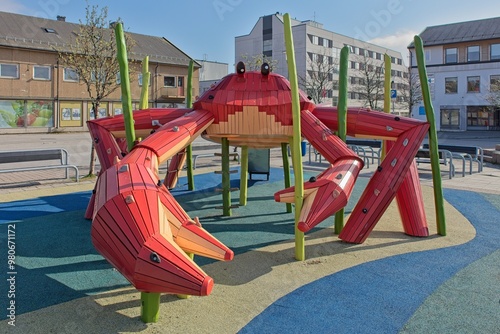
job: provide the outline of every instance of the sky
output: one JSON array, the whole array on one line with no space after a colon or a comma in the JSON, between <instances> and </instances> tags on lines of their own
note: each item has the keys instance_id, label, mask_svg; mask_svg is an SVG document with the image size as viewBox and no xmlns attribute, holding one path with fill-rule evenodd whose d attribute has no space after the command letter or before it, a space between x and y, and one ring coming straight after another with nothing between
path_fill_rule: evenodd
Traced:
<instances>
[{"instance_id":1,"label":"sky","mask_svg":"<svg viewBox=\"0 0 500 334\"><path fill-rule=\"evenodd\" d=\"M119 1L97 0L0 0L0 11L10 12L45 18L55 19L58 15L66 17L66 21L76 23L85 21L85 9L88 4L108 8L108 19L112 21L121 18L127 31L166 38L192 58L227 63L231 68L234 64L234 37L250 34L259 17L276 13L288 13L291 17L301 21L314 20L323 24L325 29L344 35L373 43L401 52L405 63L408 64L408 56L407 45L411 43L414 36L420 33L428 26L432 26L500 16L500 7L497 0L468 1L460 0L358 0L344 1L322 0L192 0L145 0L139 1L123 0Z\"/></svg>"}]
</instances>

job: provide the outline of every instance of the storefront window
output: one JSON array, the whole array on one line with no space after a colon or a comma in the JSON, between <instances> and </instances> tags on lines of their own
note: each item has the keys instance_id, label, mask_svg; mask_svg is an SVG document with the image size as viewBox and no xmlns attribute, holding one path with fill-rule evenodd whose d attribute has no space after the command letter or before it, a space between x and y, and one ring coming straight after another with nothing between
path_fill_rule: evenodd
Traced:
<instances>
[{"instance_id":1,"label":"storefront window","mask_svg":"<svg viewBox=\"0 0 500 334\"><path fill-rule=\"evenodd\" d=\"M106 102L104 103L102 102L99 104L97 118L103 118L108 116L107 112L108 108L108 103ZM89 113L89 119L91 119L91 120L96 118L96 113L95 113L91 103L89 101L88 105Z\"/></svg>"},{"instance_id":2,"label":"storefront window","mask_svg":"<svg viewBox=\"0 0 500 334\"><path fill-rule=\"evenodd\" d=\"M25 100L0 100L0 128L32 127L52 127L54 123L53 110L53 105L51 101Z\"/></svg>"},{"instance_id":3,"label":"storefront window","mask_svg":"<svg viewBox=\"0 0 500 334\"><path fill-rule=\"evenodd\" d=\"M83 125L82 118L82 102L60 102L60 123L62 127L81 126Z\"/></svg>"}]
</instances>

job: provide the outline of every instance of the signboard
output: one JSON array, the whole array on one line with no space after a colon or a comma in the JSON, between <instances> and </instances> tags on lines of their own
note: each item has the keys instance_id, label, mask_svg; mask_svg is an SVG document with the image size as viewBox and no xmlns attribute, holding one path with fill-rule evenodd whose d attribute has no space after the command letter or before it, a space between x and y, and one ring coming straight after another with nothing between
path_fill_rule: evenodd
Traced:
<instances>
[{"instance_id":1,"label":"signboard","mask_svg":"<svg viewBox=\"0 0 500 334\"><path fill-rule=\"evenodd\" d=\"M397 98L397 90L395 89L391 89L391 98Z\"/></svg>"}]
</instances>

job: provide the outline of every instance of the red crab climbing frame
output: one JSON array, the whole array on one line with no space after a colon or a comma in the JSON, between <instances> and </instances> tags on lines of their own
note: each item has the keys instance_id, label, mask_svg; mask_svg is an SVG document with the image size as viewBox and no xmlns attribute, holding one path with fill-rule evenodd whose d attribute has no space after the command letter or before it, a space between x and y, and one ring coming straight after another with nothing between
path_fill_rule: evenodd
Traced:
<instances>
[{"instance_id":1,"label":"red crab climbing frame","mask_svg":"<svg viewBox=\"0 0 500 334\"><path fill-rule=\"evenodd\" d=\"M178 153L200 135L209 140L217 142L227 139L230 145L257 148L279 147L283 143L289 143L293 134L290 84L284 77L263 70L248 72L240 64L238 72L227 76L195 102L192 109L178 109L174 108L141 110L133 113L137 136L144 138L129 153L119 140L125 136L122 116L94 120L87 122L102 168L86 216L93 219L91 234L95 247L111 263L140 291L201 295L210 294L213 282L185 253L193 253L221 260L231 260L234 253L203 229L196 218L192 220L170 194L168 188L174 184L184 159ZM428 123L360 108L350 108L347 117L347 132L350 136L375 138L393 141L386 157L372 177L339 237L347 242L362 243L385 211L393 198L397 196L405 232L414 236L427 236L428 232L419 182L414 157L429 127ZM327 169L304 184L304 202L300 215L299 229L305 233L346 205L364 162L332 132L337 128L336 108L316 107L301 91L300 98L302 135L331 163ZM275 193L275 200L281 202L294 202L294 187ZM158 166L172 157L168 178L162 183L158 174Z\"/></svg>"}]
</instances>

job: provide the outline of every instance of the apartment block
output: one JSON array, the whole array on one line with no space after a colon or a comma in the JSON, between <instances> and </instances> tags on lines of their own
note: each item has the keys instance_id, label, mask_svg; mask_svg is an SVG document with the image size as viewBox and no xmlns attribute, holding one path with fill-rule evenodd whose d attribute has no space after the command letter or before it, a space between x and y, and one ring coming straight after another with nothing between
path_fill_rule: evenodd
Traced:
<instances>
[{"instance_id":1,"label":"apartment block","mask_svg":"<svg viewBox=\"0 0 500 334\"><path fill-rule=\"evenodd\" d=\"M391 71L393 94L393 113L407 115L409 110L405 103L405 93L408 88L408 68L404 63L401 53L384 47L339 34L325 29L322 23L310 20L304 21L292 19L291 22L297 70L299 81L299 87L310 95L317 104L337 106L338 97L338 76L340 52L344 46L348 46L350 50L349 61L349 86L348 106L368 106L366 87L368 80L381 81L384 77L384 55L387 54L391 60ZM284 25L283 16L279 13L260 17L248 35L235 37L235 61L253 62L257 56L272 62L273 71L288 78L288 72L284 36ZM376 100L375 109L383 109L383 90L370 92ZM322 82L320 90L314 86L314 82ZM380 88L380 82L376 82Z\"/></svg>"}]
</instances>

